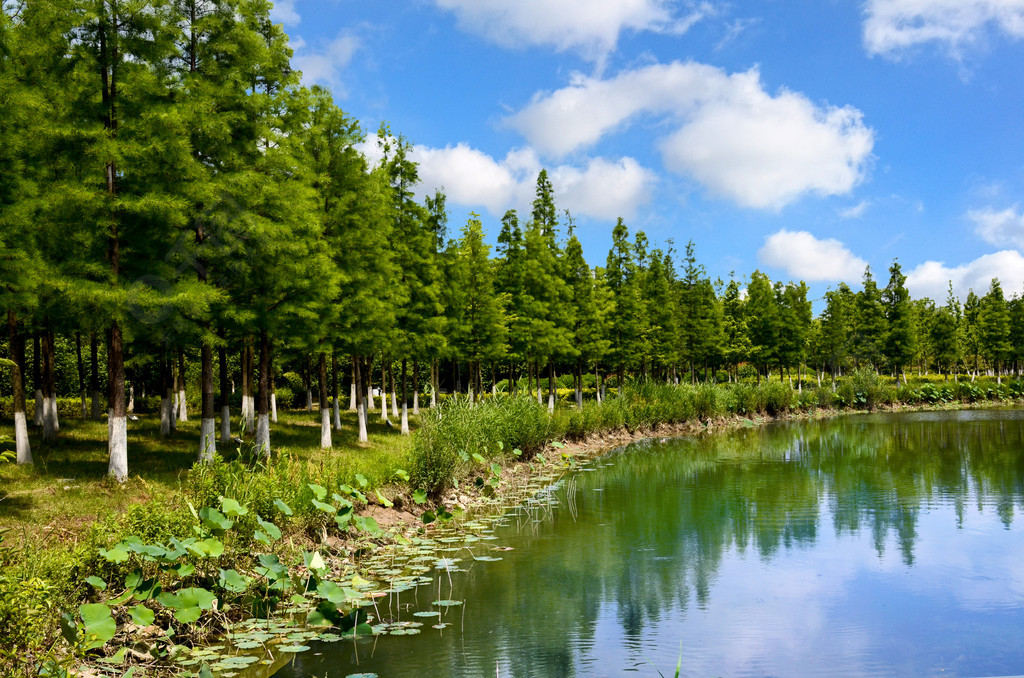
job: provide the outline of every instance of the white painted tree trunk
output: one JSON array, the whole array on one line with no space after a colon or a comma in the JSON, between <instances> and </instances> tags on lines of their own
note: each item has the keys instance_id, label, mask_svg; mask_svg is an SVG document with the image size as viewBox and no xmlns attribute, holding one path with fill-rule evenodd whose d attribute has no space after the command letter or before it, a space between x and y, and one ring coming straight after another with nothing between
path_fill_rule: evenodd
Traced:
<instances>
[{"instance_id":1,"label":"white painted tree trunk","mask_svg":"<svg viewBox=\"0 0 1024 678\"><path fill-rule=\"evenodd\" d=\"M414 391L413 396L413 414L418 416L420 413L419 405L418 392Z\"/></svg>"},{"instance_id":2,"label":"white painted tree trunk","mask_svg":"<svg viewBox=\"0 0 1024 678\"><path fill-rule=\"evenodd\" d=\"M202 418L201 425L199 449L199 462L209 462L216 453L216 423L214 418Z\"/></svg>"},{"instance_id":3,"label":"white painted tree trunk","mask_svg":"<svg viewBox=\"0 0 1024 678\"><path fill-rule=\"evenodd\" d=\"M350 390L348 410L351 411L357 411L356 402L356 387L354 382L350 384Z\"/></svg>"},{"instance_id":4,"label":"white painted tree trunk","mask_svg":"<svg viewBox=\"0 0 1024 678\"><path fill-rule=\"evenodd\" d=\"M134 413L134 387L128 387L128 399L127 412Z\"/></svg>"},{"instance_id":5,"label":"white painted tree trunk","mask_svg":"<svg viewBox=\"0 0 1024 678\"><path fill-rule=\"evenodd\" d=\"M245 408L244 418L245 420L244 430L247 434L255 431L255 397L250 395L251 396L244 396Z\"/></svg>"},{"instance_id":6,"label":"white painted tree trunk","mask_svg":"<svg viewBox=\"0 0 1024 678\"><path fill-rule=\"evenodd\" d=\"M364 406L367 408L367 412L376 408L372 386L367 386L367 400Z\"/></svg>"},{"instance_id":7,"label":"white painted tree trunk","mask_svg":"<svg viewBox=\"0 0 1024 678\"><path fill-rule=\"evenodd\" d=\"M409 435L410 431L409 429L408 412L408 408L405 402L403 402L401 410L401 435Z\"/></svg>"},{"instance_id":8,"label":"white painted tree trunk","mask_svg":"<svg viewBox=\"0 0 1024 678\"><path fill-rule=\"evenodd\" d=\"M340 409L340 398L333 398L333 415L334 429L339 431L341 430Z\"/></svg>"},{"instance_id":9,"label":"white painted tree trunk","mask_svg":"<svg viewBox=\"0 0 1024 678\"><path fill-rule=\"evenodd\" d=\"M554 390L549 390L548 397L548 412L553 414L555 407L555 394Z\"/></svg>"},{"instance_id":10,"label":"white painted tree trunk","mask_svg":"<svg viewBox=\"0 0 1024 678\"><path fill-rule=\"evenodd\" d=\"M184 389L178 391L178 420L183 422L188 421L187 406L186 393Z\"/></svg>"},{"instance_id":11,"label":"white painted tree trunk","mask_svg":"<svg viewBox=\"0 0 1024 678\"><path fill-rule=\"evenodd\" d=\"M108 447L109 457L108 474L114 477L119 482L124 482L128 474L127 433L127 418L123 416L115 417L114 410L110 409L108 413Z\"/></svg>"},{"instance_id":12,"label":"white painted tree trunk","mask_svg":"<svg viewBox=\"0 0 1024 678\"><path fill-rule=\"evenodd\" d=\"M258 416L256 423L256 429L254 443L257 455L268 459L271 453L269 418L269 414L262 414Z\"/></svg>"},{"instance_id":13,"label":"white painted tree trunk","mask_svg":"<svg viewBox=\"0 0 1024 678\"><path fill-rule=\"evenodd\" d=\"M492 397L496 397L497 395L497 387L496 383L492 383L491 394L492 392Z\"/></svg>"},{"instance_id":14,"label":"white painted tree trunk","mask_svg":"<svg viewBox=\"0 0 1024 678\"><path fill-rule=\"evenodd\" d=\"M396 393L394 389L391 392L391 401L392 407L391 411L397 416L399 409L398 407Z\"/></svg>"},{"instance_id":15,"label":"white painted tree trunk","mask_svg":"<svg viewBox=\"0 0 1024 678\"><path fill-rule=\"evenodd\" d=\"M231 443L231 432L230 409L229 405L222 406L221 423L221 443L227 445Z\"/></svg>"},{"instance_id":16,"label":"white painted tree trunk","mask_svg":"<svg viewBox=\"0 0 1024 678\"><path fill-rule=\"evenodd\" d=\"M271 419L274 423L278 423L278 416L276 398L276 393L271 393L269 397L270 401Z\"/></svg>"},{"instance_id":17,"label":"white painted tree trunk","mask_svg":"<svg viewBox=\"0 0 1024 678\"><path fill-rule=\"evenodd\" d=\"M45 401L42 390L37 388L34 393L34 422L36 427L42 427L44 422L44 403Z\"/></svg>"},{"instance_id":18,"label":"white painted tree trunk","mask_svg":"<svg viewBox=\"0 0 1024 678\"><path fill-rule=\"evenodd\" d=\"M542 389L538 384L536 393L537 401L538 405L543 405L543 400Z\"/></svg>"},{"instance_id":19,"label":"white painted tree trunk","mask_svg":"<svg viewBox=\"0 0 1024 678\"><path fill-rule=\"evenodd\" d=\"M160 410L161 414L160 423L160 433L162 437L168 437L171 431L170 424L171 413L172 407L169 398L165 397L161 397L161 403Z\"/></svg>"},{"instance_id":20,"label":"white painted tree trunk","mask_svg":"<svg viewBox=\"0 0 1024 678\"><path fill-rule=\"evenodd\" d=\"M306 410L309 412L313 411L312 402L313 404L313 395L312 390L307 388L306 393Z\"/></svg>"},{"instance_id":21,"label":"white painted tree trunk","mask_svg":"<svg viewBox=\"0 0 1024 678\"><path fill-rule=\"evenodd\" d=\"M32 464L33 461L28 433L27 418L25 412L15 412L15 429L16 461L18 465Z\"/></svg>"},{"instance_id":22,"label":"white painted tree trunk","mask_svg":"<svg viewBox=\"0 0 1024 678\"><path fill-rule=\"evenodd\" d=\"M55 410L56 406L55 398L44 397L42 404L43 406L43 440L47 442L52 442L56 440L56 435L57 431L56 426L57 419Z\"/></svg>"},{"instance_id":23,"label":"white painted tree trunk","mask_svg":"<svg viewBox=\"0 0 1024 678\"><path fill-rule=\"evenodd\" d=\"M320 410L321 418L321 424L320 447L323 449L330 449L332 446L331 419L331 413L329 408L324 408Z\"/></svg>"},{"instance_id":24,"label":"white painted tree trunk","mask_svg":"<svg viewBox=\"0 0 1024 678\"><path fill-rule=\"evenodd\" d=\"M357 414L358 424L358 438L359 442L368 442L367 427L367 415L366 404L364 403L358 410Z\"/></svg>"},{"instance_id":25,"label":"white painted tree trunk","mask_svg":"<svg viewBox=\"0 0 1024 678\"><path fill-rule=\"evenodd\" d=\"M381 397L381 421L388 421L388 409L387 394L382 392Z\"/></svg>"},{"instance_id":26,"label":"white painted tree trunk","mask_svg":"<svg viewBox=\"0 0 1024 678\"><path fill-rule=\"evenodd\" d=\"M58 409L57 398L55 394L49 398L50 402L50 414L52 421L53 428L55 433L60 431L60 427Z\"/></svg>"},{"instance_id":27,"label":"white painted tree trunk","mask_svg":"<svg viewBox=\"0 0 1024 678\"><path fill-rule=\"evenodd\" d=\"M468 393L467 393L471 408L475 403L474 396L474 392L472 386L468 387Z\"/></svg>"}]
</instances>

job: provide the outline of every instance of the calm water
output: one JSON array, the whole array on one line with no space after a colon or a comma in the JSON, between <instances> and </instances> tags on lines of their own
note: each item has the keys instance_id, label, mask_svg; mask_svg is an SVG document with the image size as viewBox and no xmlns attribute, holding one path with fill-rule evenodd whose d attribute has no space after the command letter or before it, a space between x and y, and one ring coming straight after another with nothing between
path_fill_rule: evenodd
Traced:
<instances>
[{"instance_id":1,"label":"calm water","mask_svg":"<svg viewBox=\"0 0 1024 678\"><path fill-rule=\"evenodd\" d=\"M519 511L493 530L497 540L473 543L475 553L503 557L499 562L475 562L468 550L448 554L466 571L434 570L440 581L416 589L416 604L401 610L401 618L426 622L420 635L318 645L276 675L340 677L367 671L382 676L565 676L672 675L681 656L683 676L1001 676L1024 673L1024 520L1024 411L990 411L849 416L835 420L745 429L712 439L652 441L628 446L573 475L553 492L558 505ZM443 631L412 613L429 609L439 597L465 600L465 606L445 608Z\"/></svg>"}]
</instances>

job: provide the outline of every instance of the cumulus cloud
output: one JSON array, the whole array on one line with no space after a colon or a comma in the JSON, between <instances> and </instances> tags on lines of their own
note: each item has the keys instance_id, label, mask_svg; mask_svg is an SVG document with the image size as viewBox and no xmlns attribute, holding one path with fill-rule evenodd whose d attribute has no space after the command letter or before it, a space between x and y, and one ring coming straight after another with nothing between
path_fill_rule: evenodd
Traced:
<instances>
[{"instance_id":1,"label":"cumulus cloud","mask_svg":"<svg viewBox=\"0 0 1024 678\"><path fill-rule=\"evenodd\" d=\"M675 129L659 142L666 168L693 177L712 192L751 208L778 209L806 194L835 195L847 193L865 176L874 142L874 132L864 125L861 112L852 107L817 106L801 94L784 90L773 96L764 90L757 69L731 75L705 64L675 62L647 66L606 79L576 75L568 86L555 92L536 95L526 108L508 117L505 122L525 136L536 149L558 157L589 146L645 115L668 121Z\"/></svg>"},{"instance_id":2,"label":"cumulus cloud","mask_svg":"<svg viewBox=\"0 0 1024 678\"><path fill-rule=\"evenodd\" d=\"M669 0L526 0L435 0L438 7L453 12L462 28L504 46L515 47L526 45L550 45L561 51L575 49L588 58L599 59L615 49L620 35L624 31L681 34L701 19L716 12L709 2L694 3L683 16L676 15L672 8L675 3Z\"/></svg>"},{"instance_id":3,"label":"cumulus cloud","mask_svg":"<svg viewBox=\"0 0 1024 678\"><path fill-rule=\"evenodd\" d=\"M907 273L907 287L914 298L928 297L939 303L944 303L948 292L948 283L952 282L954 292L962 302L970 289L980 296L988 291L992 278L999 278L1005 295L1020 294L1024 291L1024 257L1017 250L1005 250L982 256L970 262L958 266L948 267L943 262L927 261Z\"/></svg>"},{"instance_id":4,"label":"cumulus cloud","mask_svg":"<svg viewBox=\"0 0 1024 678\"><path fill-rule=\"evenodd\" d=\"M968 211L968 218L975 223L975 232L987 243L998 246L1011 246L1024 252L1024 215L1018 214L1017 208L1013 207L1000 211L990 208Z\"/></svg>"},{"instance_id":5,"label":"cumulus cloud","mask_svg":"<svg viewBox=\"0 0 1024 678\"><path fill-rule=\"evenodd\" d=\"M939 43L956 54L963 45L976 41L989 29L996 29L1014 38L1024 37L1024 0L869 0L866 5L863 32L865 47L870 54L892 54L923 43Z\"/></svg>"},{"instance_id":6,"label":"cumulus cloud","mask_svg":"<svg viewBox=\"0 0 1024 678\"><path fill-rule=\"evenodd\" d=\"M317 83L329 86L338 95L344 92L340 73L348 66L361 43L358 37L344 30L327 44L318 49L313 49L300 38L295 47L296 53L292 61L293 65L302 72L302 81L308 85Z\"/></svg>"},{"instance_id":7,"label":"cumulus cloud","mask_svg":"<svg viewBox=\"0 0 1024 678\"><path fill-rule=\"evenodd\" d=\"M507 209L530 210L534 196L537 175L544 166L535 150L528 148L512 149L501 160L464 143L440 148L414 146L409 158L418 164L419 182L415 190L421 198L443 188L449 202L469 208L484 208L493 216L500 217ZM589 159L581 165L564 164L548 168L558 208L567 209L575 215L610 220L618 217L631 218L639 208L648 203L657 180L656 174L628 156L615 160L598 157ZM382 156L374 137L357 146L371 164L378 163Z\"/></svg>"},{"instance_id":8,"label":"cumulus cloud","mask_svg":"<svg viewBox=\"0 0 1024 678\"><path fill-rule=\"evenodd\" d=\"M795 278L810 282L821 281L856 281L862 277L867 262L856 256L840 241L833 239L819 239L806 231L794 231L782 230L767 237L765 243L758 252L758 258L763 264L782 269Z\"/></svg>"}]
</instances>

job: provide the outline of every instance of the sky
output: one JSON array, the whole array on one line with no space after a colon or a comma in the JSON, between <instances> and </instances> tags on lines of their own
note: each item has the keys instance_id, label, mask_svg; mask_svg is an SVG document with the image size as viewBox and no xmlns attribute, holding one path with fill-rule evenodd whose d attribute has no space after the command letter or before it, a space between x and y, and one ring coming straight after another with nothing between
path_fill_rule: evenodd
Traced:
<instances>
[{"instance_id":1,"label":"sky","mask_svg":"<svg viewBox=\"0 0 1024 678\"><path fill-rule=\"evenodd\" d=\"M493 243L507 208L528 216L539 170L548 169L559 210L569 210L590 265L605 265L615 219L623 217L631 234L642 229L654 246L682 251L689 240L710 277L747 279L757 269L774 280L807 282L815 299L844 281L858 291L867 265L883 287L894 259L902 266L912 296L945 303L949 282L962 301L971 288L983 295L997 276L1007 297L1024 291L1024 0L299 0L279 0L271 14L287 30L304 83L328 86L339 106L359 121L370 138L366 153L374 156L372 138L383 120L413 145L420 176L419 196L445 190L453 235L475 211Z\"/></svg>"}]
</instances>

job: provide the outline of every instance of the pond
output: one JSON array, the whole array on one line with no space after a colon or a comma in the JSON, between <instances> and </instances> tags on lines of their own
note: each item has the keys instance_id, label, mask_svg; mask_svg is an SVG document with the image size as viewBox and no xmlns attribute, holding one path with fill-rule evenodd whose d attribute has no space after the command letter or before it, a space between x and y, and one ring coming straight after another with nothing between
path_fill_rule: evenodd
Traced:
<instances>
[{"instance_id":1,"label":"pond","mask_svg":"<svg viewBox=\"0 0 1024 678\"><path fill-rule=\"evenodd\" d=\"M318 645L275 674L280 677L342 677L361 673L394 676L673 676L679 663L682 676L1002 676L1024 673L1024 527L1016 514L1024 508L1024 413L1015 409L863 415L747 428L714 437L644 441L622 448L569 475L552 490L550 497L507 515L482 540L452 552L434 567L432 582L391 602L391 614L419 628L417 635ZM461 601L462 605L432 606L434 600Z\"/></svg>"}]
</instances>

